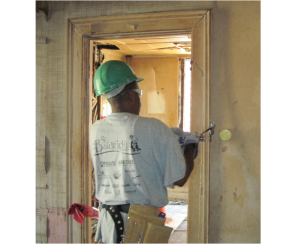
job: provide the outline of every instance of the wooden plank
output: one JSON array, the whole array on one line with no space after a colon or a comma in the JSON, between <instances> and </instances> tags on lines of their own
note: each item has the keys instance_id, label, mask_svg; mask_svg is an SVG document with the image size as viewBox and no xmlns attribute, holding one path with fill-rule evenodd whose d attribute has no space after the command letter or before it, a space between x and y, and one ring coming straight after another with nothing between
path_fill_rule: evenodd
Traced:
<instances>
[{"instance_id":1,"label":"wooden plank","mask_svg":"<svg viewBox=\"0 0 300 244\"><path fill-rule=\"evenodd\" d=\"M179 128L183 129L183 111L184 105L183 107L184 103L184 59L180 59L179 63L180 77L180 95L181 93L180 100L180 119Z\"/></svg>"},{"instance_id":2,"label":"wooden plank","mask_svg":"<svg viewBox=\"0 0 300 244\"><path fill-rule=\"evenodd\" d=\"M72 141L72 184L72 203L82 203L82 162L81 164L82 156L82 146L81 142L82 136L82 108L83 104L81 99L82 93L81 89L82 85L82 36L75 28L74 33L74 47L73 70L72 68L73 76L73 84L72 91L73 95L72 104L76 109L73 110L72 123L73 130ZM72 233L74 242L83 242L82 229L82 225L78 226L76 222L76 228L74 228Z\"/></svg>"},{"instance_id":3,"label":"wooden plank","mask_svg":"<svg viewBox=\"0 0 300 244\"><path fill-rule=\"evenodd\" d=\"M188 180L184 186L182 187L175 186L174 189L169 189L168 187L168 199L170 200L174 200L176 197L176 199L188 202L189 200L189 196L188 198L189 192L190 179L188 179Z\"/></svg>"},{"instance_id":4,"label":"wooden plank","mask_svg":"<svg viewBox=\"0 0 300 244\"><path fill-rule=\"evenodd\" d=\"M210 92L209 88L210 78L210 65L209 53L210 47L209 43L210 33L210 12L208 12L201 20L197 22L193 28L192 37L192 73L191 106L191 131L196 131L201 132L209 127L210 117ZM199 143L199 149L197 158L195 160L195 166L190 178L189 199L189 213L192 214L192 218L188 218L188 236L187 241L193 243L208 243L209 213L209 136L207 132L205 135L205 141Z\"/></svg>"},{"instance_id":5,"label":"wooden plank","mask_svg":"<svg viewBox=\"0 0 300 244\"><path fill-rule=\"evenodd\" d=\"M68 26L68 37L69 47L68 56L69 60L68 73L68 96L67 102L68 114L67 118L68 128L68 141L67 169L68 193L67 198L68 206L70 206L74 203L81 203L82 199L82 164L81 166L82 152L81 138L82 136L82 119L81 115L82 111L81 109L82 105L81 96L81 83L82 75L81 77L82 63L82 36L74 27L71 23ZM67 226L68 224L68 237L67 241L71 243L73 242L82 243L82 226L76 224L71 216L68 216Z\"/></svg>"},{"instance_id":6,"label":"wooden plank","mask_svg":"<svg viewBox=\"0 0 300 244\"><path fill-rule=\"evenodd\" d=\"M149 13L135 14L120 15L92 17L84 18L70 18L69 21L72 22L77 28L80 24L81 26L95 23L99 22L103 22L107 21L108 22L135 20L141 20L139 21L147 20L151 19L152 20L164 18L164 19L168 18L172 19L177 17L178 18L192 18L197 17L199 20L199 17L204 16L208 10L200 9L202 10L196 10L176 11L158 12L154 13L152 12L150 16ZM82 32L80 33L86 33L84 32L80 31Z\"/></svg>"},{"instance_id":7,"label":"wooden plank","mask_svg":"<svg viewBox=\"0 0 300 244\"><path fill-rule=\"evenodd\" d=\"M85 205L91 206L91 180L90 173L89 152L89 137L90 113L92 110L92 106L90 100L90 76L90 40L86 38L83 38L82 49L82 68L81 89L82 109L81 113L82 119L82 138L81 142L82 160L81 159L83 169L82 174L82 183L83 188L82 195L82 204ZM82 227L83 233L82 232L83 243L91 242L91 218L85 218L85 220Z\"/></svg>"},{"instance_id":8,"label":"wooden plank","mask_svg":"<svg viewBox=\"0 0 300 244\"><path fill-rule=\"evenodd\" d=\"M109 33L97 34L89 35L92 40L100 40L98 39L105 40L110 39L113 37L117 39L121 38L131 38L150 37L148 38L156 37L178 35L187 35L191 33L191 31L190 29L186 29L182 30L172 29L174 30L166 30L146 31L134 32L114 33Z\"/></svg>"},{"instance_id":9,"label":"wooden plank","mask_svg":"<svg viewBox=\"0 0 300 244\"><path fill-rule=\"evenodd\" d=\"M71 163L72 158L71 157L72 143L71 145L72 129L72 125L71 121L72 117L72 108L73 110L72 101L72 92L70 92L72 87L72 69L73 65L72 64L73 54L72 50L73 40L73 36L72 32L74 31L74 26L69 22L68 21L68 26L67 33L68 37L67 44L67 55L68 53L67 62L68 65L67 68L67 115L68 113L67 120L67 150L66 154L67 166L67 206L71 206L72 204L72 191L71 180L72 176ZM72 242L72 234L71 236L73 226L72 217L68 215L67 222L67 242L70 243Z\"/></svg>"},{"instance_id":10,"label":"wooden plank","mask_svg":"<svg viewBox=\"0 0 300 244\"><path fill-rule=\"evenodd\" d=\"M171 200L178 200L187 202L189 201L188 196L188 192L168 192L168 199Z\"/></svg>"},{"instance_id":11,"label":"wooden plank","mask_svg":"<svg viewBox=\"0 0 300 244\"><path fill-rule=\"evenodd\" d=\"M129 15L109 16L93 17L87 18L69 19L69 21L73 23L81 34L87 36L96 35L100 34L103 35L113 33L135 33L152 32L164 31L164 30L181 32L185 30L190 30L194 23L205 15L208 10L191 10L189 11L162 12L147 14L135 14ZM161 20L164 19L164 25L161 25Z\"/></svg>"},{"instance_id":12,"label":"wooden plank","mask_svg":"<svg viewBox=\"0 0 300 244\"><path fill-rule=\"evenodd\" d=\"M200 18L197 16L196 18L192 18L180 19L176 18L168 19L164 21L164 26L161 25L161 19L147 19L142 22L138 21L130 21L128 24L128 21L105 22L96 23L91 25L91 33L96 35L101 33L104 34L117 32L118 33L142 32L147 31L158 31L167 29L170 30L186 30L186 26L191 26ZM88 34L90 33L85 33Z\"/></svg>"}]
</instances>

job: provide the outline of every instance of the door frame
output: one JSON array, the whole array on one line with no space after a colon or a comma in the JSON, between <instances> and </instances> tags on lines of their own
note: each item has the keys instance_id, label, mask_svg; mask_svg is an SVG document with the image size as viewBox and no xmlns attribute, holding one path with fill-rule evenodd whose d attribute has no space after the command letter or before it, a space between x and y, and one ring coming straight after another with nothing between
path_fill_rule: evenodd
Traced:
<instances>
[{"instance_id":1,"label":"door frame","mask_svg":"<svg viewBox=\"0 0 300 244\"><path fill-rule=\"evenodd\" d=\"M112 39L174 35L192 34L192 52L191 56L192 64L191 118L191 130L200 132L209 127L210 118L210 28L211 14L210 10L193 10L189 11L181 11L135 14L68 19L68 51L67 90L67 126L68 130L67 141L67 202L69 206L74 203L80 203L88 206L91 199L90 181L92 165L89 153L89 131L91 124L91 102L90 96L92 80L90 73L90 41L98 39ZM209 230L209 136L205 134L204 141L199 143L198 156L195 160L194 169L190 177L189 193L187 243L207 243ZM68 243L78 242L85 243L90 241L91 231L91 222L88 217L82 225L75 222L69 215L67 219Z\"/></svg>"}]
</instances>

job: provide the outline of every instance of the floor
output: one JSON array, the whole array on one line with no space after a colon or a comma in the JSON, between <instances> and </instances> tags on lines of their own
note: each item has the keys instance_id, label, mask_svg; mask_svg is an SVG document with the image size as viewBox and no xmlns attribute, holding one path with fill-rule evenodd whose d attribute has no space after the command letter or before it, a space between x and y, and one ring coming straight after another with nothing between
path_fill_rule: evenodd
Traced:
<instances>
[{"instance_id":1,"label":"floor","mask_svg":"<svg viewBox=\"0 0 300 244\"><path fill-rule=\"evenodd\" d=\"M168 205L165 207L167 219L167 221L171 221L166 224L165 225L173 228L174 229L170 237L169 242L170 243L186 243L187 235L187 203L185 202L175 202L170 201Z\"/></svg>"},{"instance_id":2,"label":"floor","mask_svg":"<svg viewBox=\"0 0 300 244\"><path fill-rule=\"evenodd\" d=\"M186 243L187 237L187 220L185 219L176 230L174 230L169 239L169 242L167 243Z\"/></svg>"}]
</instances>

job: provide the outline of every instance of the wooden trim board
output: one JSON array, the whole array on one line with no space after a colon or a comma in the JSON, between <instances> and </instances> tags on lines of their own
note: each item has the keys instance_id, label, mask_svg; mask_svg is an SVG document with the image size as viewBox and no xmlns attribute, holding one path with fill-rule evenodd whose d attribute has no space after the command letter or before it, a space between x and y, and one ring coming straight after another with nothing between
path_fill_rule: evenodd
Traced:
<instances>
[{"instance_id":1,"label":"wooden trim board","mask_svg":"<svg viewBox=\"0 0 300 244\"><path fill-rule=\"evenodd\" d=\"M201 20L194 25L192 35L192 78L191 101L191 131L197 131L200 133L209 127L210 121L210 12L208 12ZM204 142L199 143L198 152L198 156L195 160L195 166L190 178L189 193L189 209L187 234L189 243L208 243L209 229L209 156L210 140L209 135L207 132L204 136ZM194 235L193 233L199 230L200 234Z\"/></svg>"}]
</instances>

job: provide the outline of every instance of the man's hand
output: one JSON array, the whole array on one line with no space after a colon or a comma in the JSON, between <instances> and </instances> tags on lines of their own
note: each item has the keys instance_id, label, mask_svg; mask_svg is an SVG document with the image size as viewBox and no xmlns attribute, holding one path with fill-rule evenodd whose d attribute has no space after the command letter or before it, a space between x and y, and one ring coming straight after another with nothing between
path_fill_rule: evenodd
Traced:
<instances>
[{"instance_id":1,"label":"man's hand","mask_svg":"<svg viewBox=\"0 0 300 244\"><path fill-rule=\"evenodd\" d=\"M194 154L193 156L195 159L198 153L198 142L199 142L197 138L192 134L188 132L183 132L182 129L181 129L177 127L170 127L170 128L177 138L178 141L182 149L183 148L187 148L185 147L189 144L194 144Z\"/></svg>"}]
</instances>

